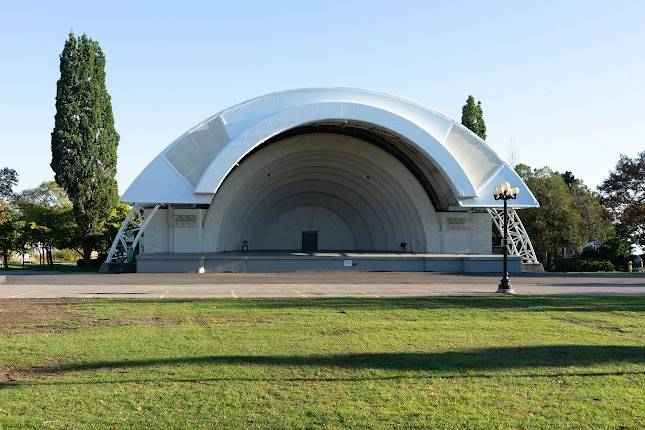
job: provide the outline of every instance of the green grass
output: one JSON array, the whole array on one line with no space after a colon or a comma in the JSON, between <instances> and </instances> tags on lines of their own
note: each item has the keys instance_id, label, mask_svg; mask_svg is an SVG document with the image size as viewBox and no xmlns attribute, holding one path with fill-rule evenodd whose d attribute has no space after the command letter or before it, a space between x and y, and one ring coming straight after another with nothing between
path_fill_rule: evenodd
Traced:
<instances>
[{"instance_id":1,"label":"green grass","mask_svg":"<svg viewBox=\"0 0 645 430\"><path fill-rule=\"evenodd\" d=\"M620 275L641 275L645 274L645 271L643 271L635 270L631 272L623 271L611 271L589 272L579 272L573 271L567 272L563 272L561 273L570 274L574 274L597 275L611 274ZM548 272L546 273L550 273L552 272Z\"/></svg>"},{"instance_id":2,"label":"green grass","mask_svg":"<svg viewBox=\"0 0 645 430\"><path fill-rule=\"evenodd\" d=\"M217 300L94 300L57 302L14 300L0 302L0 428L357 428L447 428L638 429L645 428L645 297L559 297L493 297L370 299Z\"/></svg>"},{"instance_id":3,"label":"green grass","mask_svg":"<svg viewBox=\"0 0 645 430\"><path fill-rule=\"evenodd\" d=\"M8 270L17 270L40 271L72 272L96 272L100 269L92 267L79 267L74 263L55 263L52 265L40 265L36 263L34 264L28 263L23 267L21 263L10 263L8 266ZM0 267L0 274L5 268Z\"/></svg>"}]
</instances>

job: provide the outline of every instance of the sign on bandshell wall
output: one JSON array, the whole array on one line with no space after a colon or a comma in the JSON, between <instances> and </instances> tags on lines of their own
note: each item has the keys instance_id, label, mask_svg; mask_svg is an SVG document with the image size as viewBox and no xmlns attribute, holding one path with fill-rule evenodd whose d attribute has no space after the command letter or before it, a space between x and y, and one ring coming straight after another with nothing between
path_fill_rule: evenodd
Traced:
<instances>
[{"instance_id":1,"label":"sign on bandshell wall","mask_svg":"<svg viewBox=\"0 0 645 430\"><path fill-rule=\"evenodd\" d=\"M470 228L469 220L467 218L457 217L450 217L448 218L447 219L447 228L450 230L466 230Z\"/></svg>"},{"instance_id":2,"label":"sign on bandshell wall","mask_svg":"<svg viewBox=\"0 0 645 430\"><path fill-rule=\"evenodd\" d=\"M171 226L176 227L197 227L197 216L195 215L175 214L172 219Z\"/></svg>"}]
</instances>

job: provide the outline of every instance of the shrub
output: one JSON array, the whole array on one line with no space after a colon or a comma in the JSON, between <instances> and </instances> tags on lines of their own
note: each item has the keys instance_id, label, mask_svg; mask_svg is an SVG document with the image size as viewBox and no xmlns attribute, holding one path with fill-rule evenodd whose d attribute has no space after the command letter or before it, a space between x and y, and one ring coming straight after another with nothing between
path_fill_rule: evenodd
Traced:
<instances>
[{"instance_id":1,"label":"shrub","mask_svg":"<svg viewBox=\"0 0 645 430\"><path fill-rule=\"evenodd\" d=\"M619 237L615 237L610 239L597 249L587 248L583 249L580 258L587 260L595 260L599 261L606 260L610 261L614 266L623 270L625 269L631 253L631 244L626 239Z\"/></svg>"},{"instance_id":2,"label":"shrub","mask_svg":"<svg viewBox=\"0 0 645 430\"><path fill-rule=\"evenodd\" d=\"M589 260L585 261L582 261L580 265L580 270L584 272L598 272L611 271L615 271L616 269L614 265L611 261L605 260Z\"/></svg>"},{"instance_id":3,"label":"shrub","mask_svg":"<svg viewBox=\"0 0 645 430\"><path fill-rule=\"evenodd\" d=\"M53 255L53 260L56 262L75 262L79 254L75 251L70 249L54 249L52 253Z\"/></svg>"}]
</instances>

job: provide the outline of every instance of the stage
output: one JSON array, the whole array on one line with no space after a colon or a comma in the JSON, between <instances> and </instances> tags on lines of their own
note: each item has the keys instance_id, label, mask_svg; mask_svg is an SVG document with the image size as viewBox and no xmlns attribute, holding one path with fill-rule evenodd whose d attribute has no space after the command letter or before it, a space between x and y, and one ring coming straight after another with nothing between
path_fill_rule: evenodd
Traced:
<instances>
[{"instance_id":1,"label":"stage","mask_svg":"<svg viewBox=\"0 0 645 430\"><path fill-rule=\"evenodd\" d=\"M309 272L450 272L473 273L497 273L502 271L502 255L404 253L382 252L327 252L251 251L245 252L233 251L212 253L165 253L143 254L137 256L137 272L160 273L182 272L187 273L201 273L232 272L236 273ZM509 260L509 273L522 273L522 257L511 256Z\"/></svg>"}]
</instances>

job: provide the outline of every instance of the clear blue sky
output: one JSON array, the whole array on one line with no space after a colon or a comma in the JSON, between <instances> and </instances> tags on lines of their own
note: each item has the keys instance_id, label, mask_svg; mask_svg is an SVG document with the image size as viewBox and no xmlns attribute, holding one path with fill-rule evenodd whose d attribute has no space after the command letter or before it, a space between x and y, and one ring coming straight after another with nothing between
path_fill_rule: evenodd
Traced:
<instances>
[{"instance_id":1,"label":"clear blue sky","mask_svg":"<svg viewBox=\"0 0 645 430\"><path fill-rule=\"evenodd\" d=\"M49 165L59 53L70 29L99 40L107 57L107 84L112 97L116 127L121 136L117 177L121 192L159 151L194 124L230 105L264 93L291 88L315 86L350 86L379 90L413 99L457 119L468 93L482 100L489 133L488 142L505 159L510 145L518 148L520 161L533 166L548 165L557 170L570 170L592 187L601 182L623 152L632 156L645 148L645 1L542 1L538 2L466 1L340 1L176 2L0 1L0 167L9 166L20 172L20 190L54 177Z\"/></svg>"}]
</instances>

